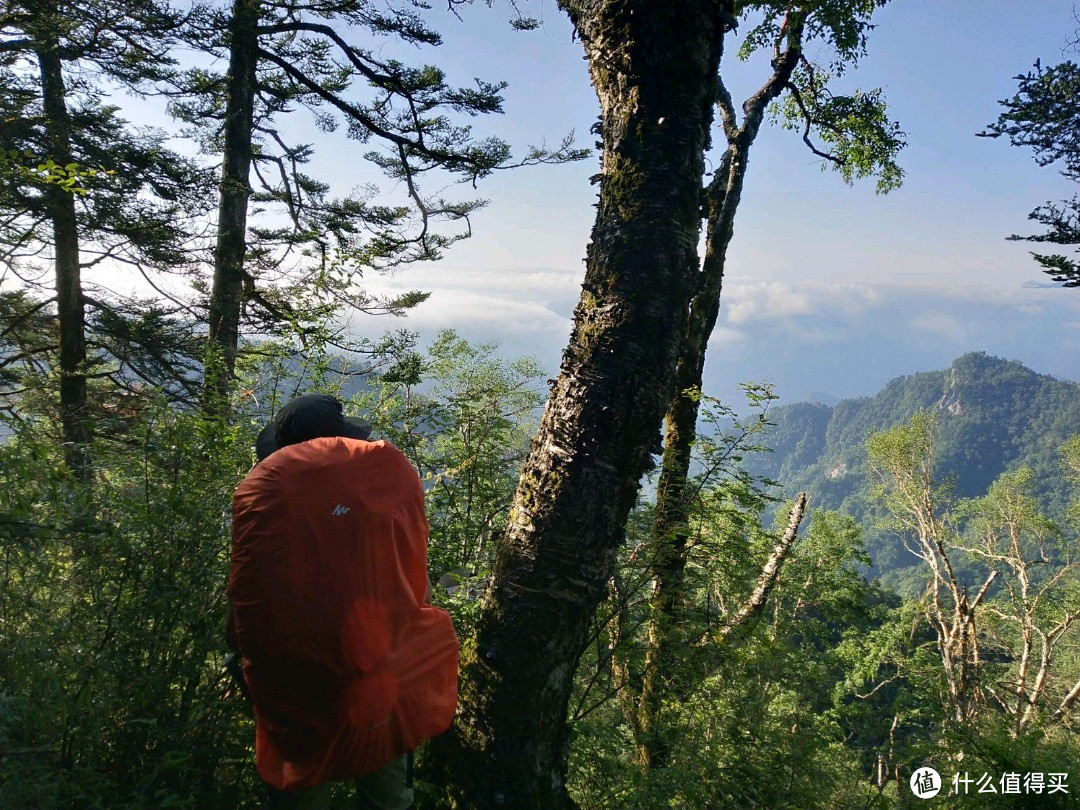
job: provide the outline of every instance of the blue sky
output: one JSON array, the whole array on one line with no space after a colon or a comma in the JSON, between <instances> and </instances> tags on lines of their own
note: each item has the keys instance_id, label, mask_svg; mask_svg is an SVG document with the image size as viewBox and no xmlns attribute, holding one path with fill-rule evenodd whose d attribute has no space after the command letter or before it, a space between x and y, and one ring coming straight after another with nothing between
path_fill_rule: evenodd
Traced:
<instances>
[{"instance_id":1,"label":"blue sky","mask_svg":"<svg viewBox=\"0 0 1080 810\"><path fill-rule=\"evenodd\" d=\"M999 114L998 100L1013 95L1016 74L1027 71L1037 57L1046 65L1064 60L1067 37L1078 28L1072 3L1059 0L894 0L878 12L867 55L846 86L882 87L910 143L900 158L907 173L903 189L878 197L870 181L847 187L805 150L795 133L764 129L752 153L747 187L730 252L722 316L710 348L707 382L720 396L730 396L741 379L771 380L786 402L821 392L842 396L871 393L892 376L944 366L963 351L982 350L1027 362L1038 371L1080 380L1080 291L1046 289L1025 244L1005 241L1008 234L1030 232L1027 213L1042 202L1069 196L1076 190L1052 169L1036 167L1029 153L1001 141L974 137ZM593 219L595 190L586 179L598 169L592 157L580 164L507 171L481 185L490 205L473 219L474 237L454 247L442 262L371 282L376 287L430 289L434 296L400 325L427 334L448 325L475 339L498 339L508 353L534 353L551 371L557 367L582 277L582 258ZM473 76L509 81L504 117L476 122L477 131L493 132L518 145L556 140L572 128L587 146L598 109L579 44L571 40L570 25L551 0L525 4L544 23L539 32L519 33L507 30L505 9L470 8L440 23L446 42L435 54L452 79L466 84ZM762 61L739 63L730 44L722 73L738 99L764 80ZM359 330L373 333L387 322L356 323Z\"/></svg>"},{"instance_id":2,"label":"blue sky","mask_svg":"<svg viewBox=\"0 0 1080 810\"><path fill-rule=\"evenodd\" d=\"M893 0L877 11L868 54L842 87L884 88L892 114L909 134L900 160L907 173L902 189L879 197L870 181L847 187L804 148L796 133L766 127L755 144L728 261L721 317L710 347L706 378L710 393L731 399L742 380L772 381L784 402L822 392L841 397L871 393L895 375L943 367L964 351L981 350L1024 362L1044 373L1080 381L1080 291L1047 288L1024 243L1005 241L1009 234L1030 232L1027 214L1042 202L1070 197L1077 190L1051 169L1036 167L1029 152L975 136L1000 113L999 100L1014 94L1015 77L1039 58L1045 66L1080 55L1062 50L1080 26L1072 0ZM452 247L443 261L364 281L376 291L430 290L433 297L404 319L357 317L349 327L372 337L386 329L409 328L429 339L440 328L453 327L470 340L499 341L505 354L533 354L553 374L565 345L583 274L582 260L593 221L596 189L587 179L599 169L595 155L577 164L504 171L482 182L477 192L491 203L472 218L473 237ZM374 49L412 63L435 62L459 85L477 78L508 81L503 115L474 119L476 134L502 136L522 153L528 143L556 143L572 129L586 147L599 109L580 46L554 0L524 0L523 8L543 21L537 32L511 31L505 1L460 8L460 20L436 0L430 13L445 42L439 49L417 49L387 40ZM357 153L367 149L337 134L318 133L291 116L289 132L316 145L313 175L332 178L336 194L381 178L366 171ZM767 77L767 57L737 62L737 38L728 44L722 72L737 101L751 92ZM120 102L131 118L167 123L129 98ZM811 47L809 57L828 58Z\"/></svg>"}]
</instances>

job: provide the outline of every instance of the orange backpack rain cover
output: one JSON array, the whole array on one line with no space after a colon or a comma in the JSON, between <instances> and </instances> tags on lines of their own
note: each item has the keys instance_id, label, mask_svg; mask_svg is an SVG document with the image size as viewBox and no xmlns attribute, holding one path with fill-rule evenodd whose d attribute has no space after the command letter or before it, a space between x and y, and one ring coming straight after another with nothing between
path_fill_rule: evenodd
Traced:
<instances>
[{"instance_id":1,"label":"orange backpack rain cover","mask_svg":"<svg viewBox=\"0 0 1080 810\"><path fill-rule=\"evenodd\" d=\"M450 727L456 707L458 647L450 616L444 609L425 604L428 529L420 480L406 457L392 444L336 437L317 439L278 450L253 469L237 489L233 506L233 544L228 593L234 607L236 635L256 719L256 766L262 780L278 789L290 789L361 776L374 771Z\"/></svg>"}]
</instances>

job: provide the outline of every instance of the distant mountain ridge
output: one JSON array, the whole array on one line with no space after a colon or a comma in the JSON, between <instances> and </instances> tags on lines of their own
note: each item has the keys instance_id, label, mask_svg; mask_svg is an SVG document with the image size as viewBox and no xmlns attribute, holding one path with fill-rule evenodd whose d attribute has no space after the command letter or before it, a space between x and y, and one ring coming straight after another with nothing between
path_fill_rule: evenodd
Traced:
<instances>
[{"instance_id":1,"label":"distant mountain ridge","mask_svg":"<svg viewBox=\"0 0 1080 810\"><path fill-rule=\"evenodd\" d=\"M894 379L874 396L842 400L834 406L817 403L797 403L776 408L770 415L773 424L763 442L774 450L748 459L750 471L777 481L787 496L806 490L814 506L853 513L868 528L874 519L874 507L868 503L865 442L870 432L888 429L907 421L918 410L931 410L939 415L935 467L938 480L952 479L958 497L982 496L991 482L1003 472L1029 466L1034 471L1036 492L1053 515L1064 510L1069 495L1057 450L1066 439L1080 433L1080 384L1036 373L1020 363L975 352L958 357L946 370L919 373ZM894 542L868 530L868 544L876 568L889 568L908 564Z\"/></svg>"}]
</instances>

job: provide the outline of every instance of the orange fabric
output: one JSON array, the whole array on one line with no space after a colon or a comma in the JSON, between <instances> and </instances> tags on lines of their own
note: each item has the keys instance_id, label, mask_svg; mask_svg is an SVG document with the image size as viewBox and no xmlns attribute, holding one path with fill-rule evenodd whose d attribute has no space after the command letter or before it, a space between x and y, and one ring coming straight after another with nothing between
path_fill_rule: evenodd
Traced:
<instances>
[{"instance_id":1,"label":"orange fabric","mask_svg":"<svg viewBox=\"0 0 1080 810\"><path fill-rule=\"evenodd\" d=\"M263 780L278 789L290 789L361 776L378 769L451 725L457 701L457 639L448 613L425 603L428 529L420 480L405 456L390 444L335 437L317 439L278 450L253 469L236 490L233 506L233 546L228 591L234 607L236 633L256 719L256 767Z\"/></svg>"}]
</instances>

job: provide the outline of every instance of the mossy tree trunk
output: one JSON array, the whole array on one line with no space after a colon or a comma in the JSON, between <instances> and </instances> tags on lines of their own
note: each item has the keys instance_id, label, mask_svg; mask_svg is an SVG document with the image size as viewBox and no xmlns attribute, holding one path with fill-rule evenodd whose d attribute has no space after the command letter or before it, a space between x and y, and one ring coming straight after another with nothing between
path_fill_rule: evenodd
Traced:
<instances>
[{"instance_id":1,"label":"mossy tree trunk","mask_svg":"<svg viewBox=\"0 0 1080 810\"><path fill-rule=\"evenodd\" d=\"M718 105L727 146L719 167L705 191L706 251L700 272L694 272L695 284L680 350L673 393L665 419L664 455L657 490L657 499L649 553L650 571L653 582L644 666L640 675L641 693L634 725L638 732L636 757L643 771L668 767L671 740L665 733L661 712L669 696L678 692L677 674L685 640L680 637L677 629L685 625L687 544L690 530L691 493L687 491L692 449L694 445L707 346L718 316L727 252L734 233L734 222L743 189L750 150L760 130L767 106L783 92L801 55L802 22L789 18L786 22L788 47L774 57L772 76L743 106L744 120L739 125L732 100L722 82L719 86Z\"/></svg>"},{"instance_id":2,"label":"mossy tree trunk","mask_svg":"<svg viewBox=\"0 0 1080 810\"><path fill-rule=\"evenodd\" d=\"M669 401L697 258L702 182L723 37L719 2L696 0L563 2L583 44L602 111L603 152L598 212L586 258L586 275L568 347L523 471L475 634L463 644L460 712L452 731L433 743L429 762L435 777L450 784L456 807L566 808L572 805L565 790L566 712L573 676L587 637L589 623L613 573L615 553L653 441Z\"/></svg>"},{"instance_id":3,"label":"mossy tree trunk","mask_svg":"<svg viewBox=\"0 0 1080 810\"><path fill-rule=\"evenodd\" d=\"M214 257L214 272L209 309L209 340L204 388L204 410L221 415L227 408L227 395L234 372L244 291L244 265L247 241L247 217L252 157L252 137L258 51L258 31L260 0L235 0L230 21L230 62L226 82L226 101L223 160L219 202L218 231Z\"/></svg>"}]
</instances>

